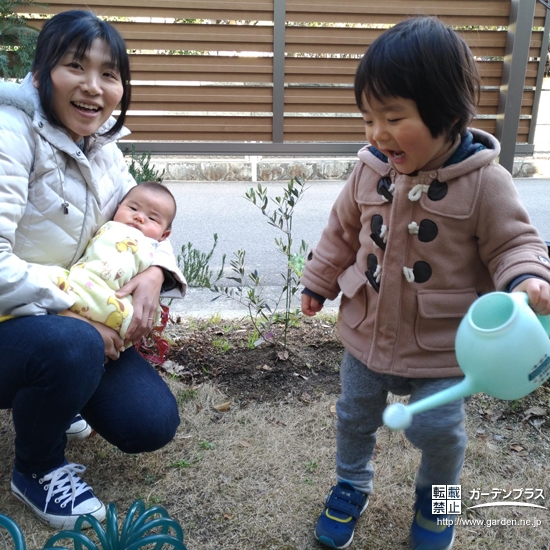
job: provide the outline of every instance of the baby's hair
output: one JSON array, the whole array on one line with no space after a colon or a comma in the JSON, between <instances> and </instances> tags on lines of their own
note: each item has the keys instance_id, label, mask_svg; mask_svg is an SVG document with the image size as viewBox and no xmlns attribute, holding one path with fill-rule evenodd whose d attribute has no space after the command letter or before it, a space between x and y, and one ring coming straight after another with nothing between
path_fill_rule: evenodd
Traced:
<instances>
[{"instance_id":1,"label":"baby's hair","mask_svg":"<svg viewBox=\"0 0 550 550\"><path fill-rule=\"evenodd\" d=\"M169 221L167 229L170 229L177 212L177 204L175 198L168 188L160 183L156 181L145 181L131 188L126 194L123 198L121 202L125 200L135 190L141 188L149 189L158 194L163 194L171 199L173 206L173 213Z\"/></svg>"},{"instance_id":2,"label":"baby's hair","mask_svg":"<svg viewBox=\"0 0 550 550\"><path fill-rule=\"evenodd\" d=\"M51 72L70 48L74 46L75 50L74 56L76 60L82 59L89 50L96 39L102 39L110 49L113 68L117 70L120 74L123 91L120 107L120 113L115 124L103 135L110 136L115 135L122 128L131 98L131 81L130 65L125 43L118 31L110 24L100 19L91 12L83 10L69 10L56 15L46 22L38 36L33 63L31 70L37 83L39 97L44 112L49 122L56 127L63 127L53 110L53 86L51 78Z\"/></svg>"},{"instance_id":3,"label":"baby's hair","mask_svg":"<svg viewBox=\"0 0 550 550\"><path fill-rule=\"evenodd\" d=\"M386 31L372 43L360 62L355 75L355 97L359 109L363 111L363 98L380 101L389 97L400 97L413 100L416 104L421 118L434 138L448 132L450 141L458 135L463 135L475 114L480 94L480 79L475 60L467 44L458 34L435 17L419 17L403 21Z\"/></svg>"}]
</instances>

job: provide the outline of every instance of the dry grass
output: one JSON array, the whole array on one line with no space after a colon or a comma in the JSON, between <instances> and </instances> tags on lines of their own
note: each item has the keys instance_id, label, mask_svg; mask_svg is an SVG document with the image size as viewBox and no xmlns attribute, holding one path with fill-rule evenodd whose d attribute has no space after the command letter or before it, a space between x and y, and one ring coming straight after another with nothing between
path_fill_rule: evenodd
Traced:
<instances>
[{"instance_id":1,"label":"dry grass","mask_svg":"<svg viewBox=\"0 0 550 550\"><path fill-rule=\"evenodd\" d=\"M173 380L168 381L180 404L182 423L174 441L159 452L136 456L123 455L99 437L68 446L68 459L88 466L84 478L105 502L114 502L122 518L135 499L142 498L148 506L160 503L184 527L188 550L309 550L322 548L314 539L312 531L327 490L333 482L334 449L334 417L330 410L335 398L328 397L309 403L250 405L243 409L220 413L213 408L226 399L210 384L192 390ZM529 487L544 488L548 498L548 439L530 427L509 425L505 444L479 424L478 403L473 399L470 405L469 429L471 438L462 483L463 489L480 489ZM406 549L414 488L413 480L420 455L402 435L381 429L375 463L377 474L375 489L367 512L358 525L353 548L375 550ZM458 527L454 550L509 549L549 549L550 512L527 509L493 509L480 512L476 518L539 519L542 523L538 529L516 526ZM0 411L0 512L11 516L22 527L29 550L40 549L53 533L11 496L9 488L13 458L13 429L7 411ZM527 456L509 451L509 444L524 437Z\"/></svg>"}]
</instances>

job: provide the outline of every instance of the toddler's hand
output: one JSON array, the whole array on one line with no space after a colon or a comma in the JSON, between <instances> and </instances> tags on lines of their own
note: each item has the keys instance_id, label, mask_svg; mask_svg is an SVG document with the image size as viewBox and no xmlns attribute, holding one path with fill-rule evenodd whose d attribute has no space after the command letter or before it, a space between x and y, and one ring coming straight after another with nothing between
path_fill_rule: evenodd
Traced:
<instances>
[{"instance_id":1,"label":"toddler's hand","mask_svg":"<svg viewBox=\"0 0 550 550\"><path fill-rule=\"evenodd\" d=\"M306 294L302 294L301 303L302 314L309 316L313 316L317 313L322 310L323 306L320 302L311 296Z\"/></svg>"},{"instance_id":2,"label":"toddler's hand","mask_svg":"<svg viewBox=\"0 0 550 550\"><path fill-rule=\"evenodd\" d=\"M514 288L512 292L527 292L530 307L539 315L550 315L550 284L541 279L535 278L530 278L523 281Z\"/></svg>"}]
</instances>

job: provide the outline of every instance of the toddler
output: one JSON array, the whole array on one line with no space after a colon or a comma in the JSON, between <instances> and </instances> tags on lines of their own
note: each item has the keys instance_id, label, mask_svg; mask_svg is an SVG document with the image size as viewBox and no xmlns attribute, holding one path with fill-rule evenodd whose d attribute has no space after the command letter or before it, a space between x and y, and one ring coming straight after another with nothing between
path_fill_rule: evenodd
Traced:
<instances>
[{"instance_id":1,"label":"toddler","mask_svg":"<svg viewBox=\"0 0 550 550\"><path fill-rule=\"evenodd\" d=\"M526 291L532 308L539 314L550 314L550 263L546 247L529 220L509 173L496 162L500 149L498 141L489 133L467 127L474 115L479 95L479 79L474 58L465 41L437 18L425 17L402 21L376 39L361 60L355 76L355 99L364 120L367 145L359 153L359 161L336 201L316 249L308 256L303 277L302 312L310 317L322 309L324 299L334 299L342 291L338 327L345 351L341 367L341 394L337 403L336 484L330 491L314 532L317 539L330 548L348 548L358 519L366 509L373 486L374 469L371 461L388 394L409 395L411 403L458 383L463 375L454 354L454 338L461 319L477 296L495 290ZM410 547L425 550L451 549L455 526L437 525L444 516L432 514L431 485L458 485L466 448L464 399L416 415L404 435L423 453L416 477L415 511L410 531Z\"/></svg>"}]
</instances>

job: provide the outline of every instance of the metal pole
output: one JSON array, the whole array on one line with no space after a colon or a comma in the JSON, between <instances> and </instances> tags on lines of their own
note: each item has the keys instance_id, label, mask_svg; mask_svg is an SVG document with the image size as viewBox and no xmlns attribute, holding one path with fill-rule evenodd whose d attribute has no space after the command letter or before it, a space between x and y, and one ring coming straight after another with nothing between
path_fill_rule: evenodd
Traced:
<instances>
[{"instance_id":1,"label":"metal pole","mask_svg":"<svg viewBox=\"0 0 550 550\"><path fill-rule=\"evenodd\" d=\"M497 119L495 135L501 144L500 164L512 173L524 87L536 0L512 0L511 5L507 39L505 51L503 72L500 90Z\"/></svg>"},{"instance_id":2,"label":"metal pole","mask_svg":"<svg viewBox=\"0 0 550 550\"><path fill-rule=\"evenodd\" d=\"M545 23L541 48L539 66L537 75L535 92L530 129L528 139L528 144L534 144L534 137L535 133L542 88L544 76L546 58L548 51L548 39L550 31L550 10L547 9L545 17Z\"/></svg>"},{"instance_id":3,"label":"metal pole","mask_svg":"<svg viewBox=\"0 0 550 550\"><path fill-rule=\"evenodd\" d=\"M285 52L286 40L285 33L286 11L286 0L274 0L274 19L273 42L273 115L272 139L273 143L283 143L284 135L284 92L285 70Z\"/></svg>"}]
</instances>

